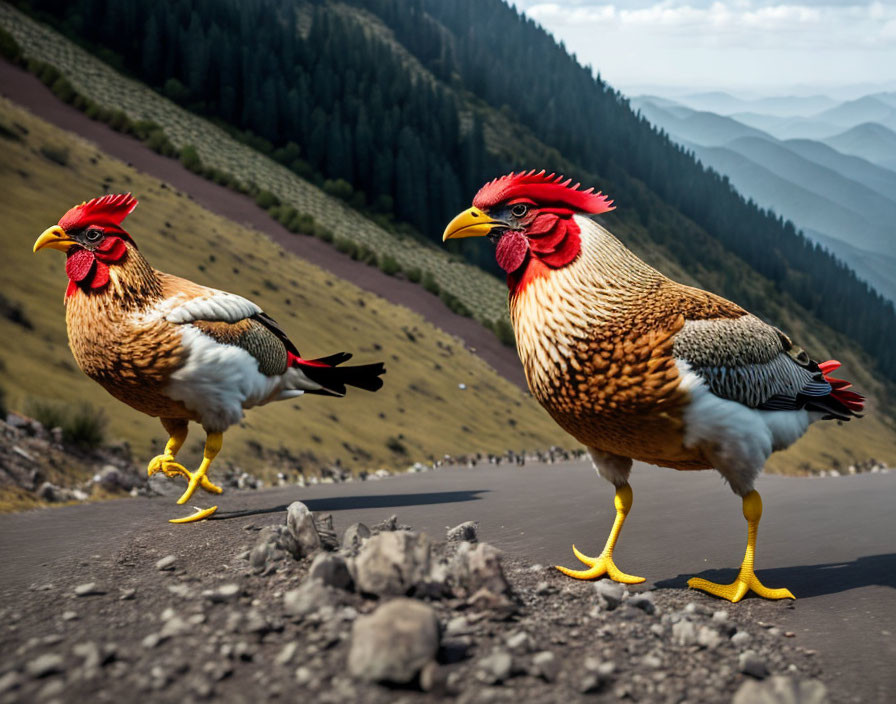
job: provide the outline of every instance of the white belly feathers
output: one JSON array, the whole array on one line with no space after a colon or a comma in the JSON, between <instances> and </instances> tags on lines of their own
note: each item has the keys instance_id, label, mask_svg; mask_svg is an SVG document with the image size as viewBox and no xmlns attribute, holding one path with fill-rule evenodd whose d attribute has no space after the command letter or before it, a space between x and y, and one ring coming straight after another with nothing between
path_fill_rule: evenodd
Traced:
<instances>
[{"instance_id":1,"label":"white belly feathers","mask_svg":"<svg viewBox=\"0 0 896 704\"><path fill-rule=\"evenodd\" d=\"M208 432L221 432L242 419L244 409L276 400L301 395L303 391L286 389L285 376L266 376L259 371L257 361L244 349L231 345L220 344L191 325L182 325L183 346L189 353L185 365L172 374L166 392L171 398L183 402L186 407L199 415L201 424Z\"/></svg>"}]
</instances>

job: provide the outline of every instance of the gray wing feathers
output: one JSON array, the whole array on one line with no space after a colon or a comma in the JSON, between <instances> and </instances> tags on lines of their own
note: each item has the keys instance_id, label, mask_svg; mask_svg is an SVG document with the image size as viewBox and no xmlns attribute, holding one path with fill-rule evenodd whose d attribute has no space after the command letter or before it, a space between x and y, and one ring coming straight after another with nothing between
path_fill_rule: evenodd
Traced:
<instances>
[{"instance_id":1,"label":"gray wing feathers","mask_svg":"<svg viewBox=\"0 0 896 704\"><path fill-rule=\"evenodd\" d=\"M824 396L830 392L831 386L819 378L819 373L797 361L791 356L792 344L782 332L751 315L733 319L689 320L674 338L673 349L675 357L688 363L693 372L702 378L712 392L718 396L741 403L749 407L784 410L798 407L797 396Z\"/></svg>"}]
</instances>

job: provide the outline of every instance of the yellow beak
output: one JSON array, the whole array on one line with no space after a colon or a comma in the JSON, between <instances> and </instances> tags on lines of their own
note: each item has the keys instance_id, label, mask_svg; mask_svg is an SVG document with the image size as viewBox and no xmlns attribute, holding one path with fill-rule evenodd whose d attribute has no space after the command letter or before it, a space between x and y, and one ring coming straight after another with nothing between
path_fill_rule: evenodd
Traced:
<instances>
[{"instance_id":1,"label":"yellow beak","mask_svg":"<svg viewBox=\"0 0 896 704\"><path fill-rule=\"evenodd\" d=\"M443 242L449 239L483 236L487 236L495 225L507 225L501 221L493 220L482 211L474 206L459 213L447 226L443 234Z\"/></svg>"},{"instance_id":2,"label":"yellow beak","mask_svg":"<svg viewBox=\"0 0 896 704\"><path fill-rule=\"evenodd\" d=\"M33 249L35 253L39 250L45 248L51 248L66 252L69 248L75 244L75 241L69 238L63 229L59 226L55 225L44 231L34 244Z\"/></svg>"}]
</instances>

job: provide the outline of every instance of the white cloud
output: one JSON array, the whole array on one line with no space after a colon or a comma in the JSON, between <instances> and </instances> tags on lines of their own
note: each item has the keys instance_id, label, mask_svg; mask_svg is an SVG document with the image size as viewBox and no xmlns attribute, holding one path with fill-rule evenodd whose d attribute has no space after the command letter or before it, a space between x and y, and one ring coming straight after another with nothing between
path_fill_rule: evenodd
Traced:
<instances>
[{"instance_id":1,"label":"white cloud","mask_svg":"<svg viewBox=\"0 0 896 704\"><path fill-rule=\"evenodd\" d=\"M824 2L757 0L678 0L614 2L595 0L570 0L555 2L522 1L518 6L561 40L585 62L597 68L613 83L627 84L674 80L678 84L705 85L816 84L896 80L896 3L831 0Z\"/></svg>"}]
</instances>

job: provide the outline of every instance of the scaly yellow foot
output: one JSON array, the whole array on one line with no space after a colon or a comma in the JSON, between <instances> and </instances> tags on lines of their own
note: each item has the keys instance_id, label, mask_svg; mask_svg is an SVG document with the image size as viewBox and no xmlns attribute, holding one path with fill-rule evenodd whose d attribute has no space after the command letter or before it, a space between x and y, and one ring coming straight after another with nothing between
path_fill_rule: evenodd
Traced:
<instances>
[{"instance_id":1,"label":"scaly yellow foot","mask_svg":"<svg viewBox=\"0 0 896 704\"><path fill-rule=\"evenodd\" d=\"M645 578L627 574L618 569L613 561L612 556L604 553L595 558L584 555L573 544L573 552L580 561L589 566L588 570L574 570L561 566L555 566L560 571L571 578L586 580L596 579L605 575L614 581L629 584L636 584L644 582Z\"/></svg>"},{"instance_id":2,"label":"scaly yellow foot","mask_svg":"<svg viewBox=\"0 0 896 704\"><path fill-rule=\"evenodd\" d=\"M209 492L220 494L223 490L211 482L205 474L199 475L199 471L192 473L183 466L175 461L173 456L163 454L152 459L148 466L148 477L162 471L168 478L185 477L188 481L188 493L177 503L183 503L191 496L197 485ZM191 491L190 483L194 484Z\"/></svg>"},{"instance_id":3,"label":"scaly yellow foot","mask_svg":"<svg viewBox=\"0 0 896 704\"><path fill-rule=\"evenodd\" d=\"M742 568L736 580L729 584L719 584L700 578L691 578L688 582L689 587L700 590L735 603L739 601L751 590L761 597L768 599L781 599L786 598L795 599L794 595L786 588L771 589L766 587L759 581L752 569L748 571Z\"/></svg>"},{"instance_id":4,"label":"scaly yellow foot","mask_svg":"<svg viewBox=\"0 0 896 704\"><path fill-rule=\"evenodd\" d=\"M177 504L183 504L190 499L197 488L201 486L204 490L218 494L223 493L223 489L212 483L206 476L208 468L221 448L223 437L222 433L208 433L203 452L203 459L198 469L192 473L187 470L183 470L188 478L188 485L184 493L178 500Z\"/></svg>"},{"instance_id":5,"label":"scaly yellow foot","mask_svg":"<svg viewBox=\"0 0 896 704\"><path fill-rule=\"evenodd\" d=\"M768 599L781 599L786 598L795 599L794 595L786 588L772 589L765 587L756 576L754 570L755 549L759 523L762 513L762 504L760 495L755 490L743 497L743 512L748 524L748 541L744 559L737 578L731 584L719 584L700 578L691 578L688 582L689 587L700 590L735 603L739 601L751 590L761 597Z\"/></svg>"},{"instance_id":6,"label":"scaly yellow foot","mask_svg":"<svg viewBox=\"0 0 896 704\"><path fill-rule=\"evenodd\" d=\"M213 506L207 509L195 509L195 513L186 517L175 519L169 519L169 523L181 524L199 521L207 518L214 514L218 507L217 506Z\"/></svg>"},{"instance_id":7,"label":"scaly yellow foot","mask_svg":"<svg viewBox=\"0 0 896 704\"><path fill-rule=\"evenodd\" d=\"M614 502L617 513L614 524L604 549L600 556L595 558L584 555L573 544L573 552L580 561L589 566L588 570L574 570L560 566L555 567L567 576L577 579L594 579L606 575L611 579L618 582L629 584L635 584L645 582L644 578L627 574L618 569L613 561L612 556L614 548L626 516L630 510L633 502L633 493L629 484L617 488Z\"/></svg>"}]
</instances>

